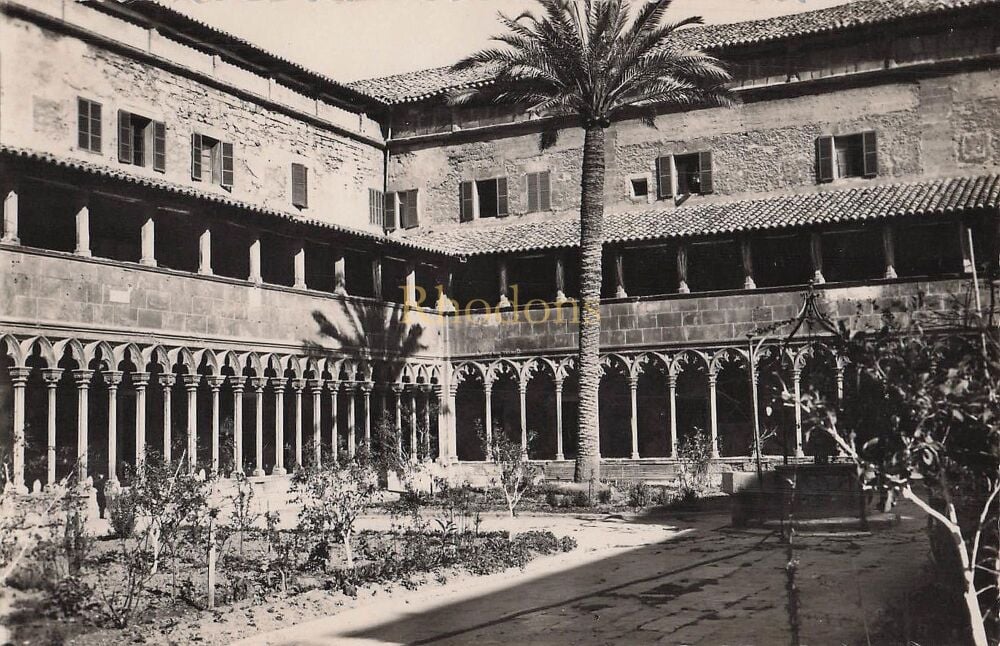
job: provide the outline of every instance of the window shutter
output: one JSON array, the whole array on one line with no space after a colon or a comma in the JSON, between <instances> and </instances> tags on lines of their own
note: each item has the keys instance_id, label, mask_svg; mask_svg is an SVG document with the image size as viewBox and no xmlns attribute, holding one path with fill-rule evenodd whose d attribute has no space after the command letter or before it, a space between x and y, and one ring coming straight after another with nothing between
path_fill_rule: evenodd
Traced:
<instances>
[{"instance_id":1,"label":"window shutter","mask_svg":"<svg viewBox=\"0 0 1000 646\"><path fill-rule=\"evenodd\" d=\"M369 189L370 201L370 224L382 226L385 220L384 215L384 195L382 191L375 189Z\"/></svg>"},{"instance_id":2,"label":"window shutter","mask_svg":"<svg viewBox=\"0 0 1000 646\"><path fill-rule=\"evenodd\" d=\"M863 158L863 173L864 177L875 177L878 173L877 148L877 137L874 131L862 132Z\"/></svg>"},{"instance_id":3,"label":"window shutter","mask_svg":"<svg viewBox=\"0 0 1000 646\"><path fill-rule=\"evenodd\" d=\"M527 210L530 214L539 210L539 173L529 173L527 176Z\"/></svg>"},{"instance_id":4,"label":"window shutter","mask_svg":"<svg viewBox=\"0 0 1000 646\"><path fill-rule=\"evenodd\" d=\"M102 134L102 120L101 105L94 102L90 102L90 149L94 152L101 152L102 144L101 140Z\"/></svg>"},{"instance_id":5,"label":"window shutter","mask_svg":"<svg viewBox=\"0 0 1000 646\"><path fill-rule=\"evenodd\" d=\"M307 201L308 195L307 179L308 171L304 164L292 163L291 168L292 190L292 204L296 207L305 209L308 205Z\"/></svg>"},{"instance_id":6,"label":"window shutter","mask_svg":"<svg viewBox=\"0 0 1000 646\"><path fill-rule=\"evenodd\" d=\"M200 134L192 134L191 153L191 175L193 180L198 181L202 181L202 138Z\"/></svg>"},{"instance_id":7,"label":"window shutter","mask_svg":"<svg viewBox=\"0 0 1000 646\"><path fill-rule=\"evenodd\" d=\"M539 188L539 210L546 211L551 208L551 198L550 175L550 171L545 171L539 174L538 184Z\"/></svg>"},{"instance_id":8,"label":"window shutter","mask_svg":"<svg viewBox=\"0 0 1000 646\"><path fill-rule=\"evenodd\" d=\"M657 193L658 199L663 199L672 197L673 193L671 166L671 160L670 156L664 156L656 158L657 187Z\"/></svg>"},{"instance_id":9,"label":"window shutter","mask_svg":"<svg viewBox=\"0 0 1000 646\"><path fill-rule=\"evenodd\" d=\"M166 157L165 148L165 124L162 122L152 122L153 138L153 170L161 172L165 172L165 161Z\"/></svg>"},{"instance_id":10,"label":"window shutter","mask_svg":"<svg viewBox=\"0 0 1000 646\"><path fill-rule=\"evenodd\" d=\"M122 110L118 110L118 156L119 162L130 164L133 162L132 132L131 117L129 113Z\"/></svg>"},{"instance_id":11,"label":"window shutter","mask_svg":"<svg viewBox=\"0 0 1000 646\"><path fill-rule=\"evenodd\" d=\"M469 181L467 182L462 182L460 186L460 222L468 222L474 220L473 182Z\"/></svg>"},{"instance_id":12,"label":"window shutter","mask_svg":"<svg viewBox=\"0 0 1000 646\"><path fill-rule=\"evenodd\" d=\"M496 179L497 185L497 213L498 217L504 217L508 215L508 204L507 177Z\"/></svg>"},{"instance_id":13,"label":"window shutter","mask_svg":"<svg viewBox=\"0 0 1000 646\"><path fill-rule=\"evenodd\" d=\"M221 146L222 163L221 186L228 188L232 188L234 181L234 171L233 144L224 142L220 144Z\"/></svg>"},{"instance_id":14,"label":"window shutter","mask_svg":"<svg viewBox=\"0 0 1000 646\"><path fill-rule=\"evenodd\" d=\"M417 190L411 190L399 194L402 199L405 195L405 200L401 199L400 204L400 226L404 229L410 229L418 227L417 198Z\"/></svg>"},{"instance_id":15,"label":"window shutter","mask_svg":"<svg viewBox=\"0 0 1000 646\"><path fill-rule=\"evenodd\" d=\"M89 149L89 104L83 99L78 98L78 147L81 149Z\"/></svg>"},{"instance_id":16,"label":"window shutter","mask_svg":"<svg viewBox=\"0 0 1000 646\"><path fill-rule=\"evenodd\" d=\"M709 151L699 153L699 186L701 194L710 194L714 191L713 182L712 153Z\"/></svg>"},{"instance_id":17,"label":"window shutter","mask_svg":"<svg viewBox=\"0 0 1000 646\"><path fill-rule=\"evenodd\" d=\"M817 180L821 183L833 181L834 177L834 156L833 158L834 143L832 135L817 138Z\"/></svg>"},{"instance_id":18,"label":"window shutter","mask_svg":"<svg viewBox=\"0 0 1000 646\"><path fill-rule=\"evenodd\" d=\"M387 230L394 230L396 227L396 195L393 191L385 194L384 213L384 228Z\"/></svg>"}]
</instances>

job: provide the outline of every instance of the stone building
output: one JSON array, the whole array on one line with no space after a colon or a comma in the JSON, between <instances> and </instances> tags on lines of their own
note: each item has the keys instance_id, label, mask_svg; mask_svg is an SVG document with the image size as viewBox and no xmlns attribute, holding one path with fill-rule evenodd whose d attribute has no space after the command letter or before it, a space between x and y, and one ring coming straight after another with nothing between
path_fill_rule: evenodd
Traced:
<instances>
[{"instance_id":1,"label":"stone building","mask_svg":"<svg viewBox=\"0 0 1000 646\"><path fill-rule=\"evenodd\" d=\"M397 428L400 447L414 459L434 459L460 473L481 469L480 429L519 437L551 477L569 476L576 438L575 303L582 131L569 122L495 105L449 106L446 94L490 80L441 68L343 85L150 0L0 0L0 194L4 201L0 264L0 444L20 489L60 479L78 460L92 477L118 482L129 466L153 451L198 469L276 476L310 460L330 460ZM844 365L820 346L765 344L751 363L749 340L769 326L795 316L811 283L829 316L876 316L874 308L918 296L935 309L996 269L1000 196L1000 0L859 0L848 5L765 20L685 29L681 38L729 62L740 107L659 111L654 128L626 119L608 130L602 347L606 372L601 388L601 448L608 476L661 478L675 467L678 443L699 428L715 438L720 468L745 469L769 385L841 384ZM765 454L808 458L828 450L802 437L800 410L768 412Z\"/></svg>"}]
</instances>

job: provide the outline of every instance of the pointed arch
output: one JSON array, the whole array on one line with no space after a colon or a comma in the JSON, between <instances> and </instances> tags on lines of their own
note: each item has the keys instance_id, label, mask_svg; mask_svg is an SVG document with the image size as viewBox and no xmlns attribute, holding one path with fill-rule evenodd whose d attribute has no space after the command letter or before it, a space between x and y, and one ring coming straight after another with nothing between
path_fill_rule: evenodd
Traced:
<instances>
[{"instance_id":1,"label":"pointed arch","mask_svg":"<svg viewBox=\"0 0 1000 646\"><path fill-rule=\"evenodd\" d=\"M601 356L600 363L602 370L602 374L607 374L610 369L618 370L627 380L633 373L633 362L623 355L615 353L609 353Z\"/></svg>"},{"instance_id":2,"label":"pointed arch","mask_svg":"<svg viewBox=\"0 0 1000 646\"><path fill-rule=\"evenodd\" d=\"M218 358L216 354L212 349L204 348L195 351L192 356L198 369L203 365L214 375L219 375L221 366Z\"/></svg>"},{"instance_id":3,"label":"pointed arch","mask_svg":"<svg viewBox=\"0 0 1000 646\"><path fill-rule=\"evenodd\" d=\"M710 369L710 361L707 355L701 351L690 349L684 349L675 354L671 362L671 375L678 376L687 367L701 368L707 371Z\"/></svg>"},{"instance_id":4,"label":"pointed arch","mask_svg":"<svg viewBox=\"0 0 1000 646\"><path fill-rule=\"evenodd\" d=\"M114 352L110 344L102 340L89 343L84 346L84 357L86 366L89 367L92 362L98 359L98 351L100 354L101 370L115 370L118 364L112 365L115 360Z\"/></svg>"},{"instance_id":5,"label":"pointed arch","mask_svg":"<svg viewBox=\"0 0 1000 646\"><path fill-rule=\"evenodd\" d=\"M55 368L58 361L58 357L55 353L52 343L44 336L32 336L20 342L20 347L21 355L25 361L31 356L34 348L38 346L39 354L46 363L48 368Z\"/></svg>"},{"instance_id":6,"label":"pointed arch","mask_svg":"<svg viewBox=\"0 0 1000 646\"><path fill-rule=\"evenodd\" d=\"M113 353L114 369L118 368L122 362L129 361L136 366L139 371L144 371L145 366L143 362L143 352L133 343L129 342L114 346Z\"/></svg>"},{"instance_id":7,"label":"pointed arch","mask_svg":"<svg viewBox=\"0 0 1000 646\"><path fill-rule=\"evenodd\" d=\"M280 366L282 369L282 373L290 371L296 379L301 379L303 374L303 369L301 361L296 355L286 355L280 361Z\"/></svg>"},{"instance_id":8,"label":"pointed arch","mask_svg":"<svg viewBox=\"0 0 1000 646\"><path fill-rule=\"evenodd\" d=\"M143 350L141 356L144 371L151 363L159 366L161 370L165 372L169 371L171 365L167 350L162 346L157 344L148 347Z\"/></svg>"},{"instance_id":9,"label":"pointed arch","mask_svg":"<svg viewBox=\"0 0 1000 646\"><path fill-rule=\"evenodd\" d=\"M741 349L735 348L724 348L715 352L708 361L709 373L717 375L722 369L725 364L738 365L747 368L749 367L749 362L747 352Z\"/></svg>"},{"instance_id":10,"label":"pointed arch","mask_svg":"<svg viewBox=\"0 0 1000 646\"><path fill-rule=\"evenodd\" d=\"M453 370L454 380L456 386L464 381L470 376L478 376L480 380L485 383L486 375L486 368L478 362L472 361L463 361L455 366Z\"/></svg>"},{"instance_id":11,"label":"pointed arch","mask_svg":"<svg viewBox=\"0 0 1000 646\"><path fill-rule=\"evenodd\" d=\"M21 345L16 338L8 334L0 337L0 341L2 341L7 353L11 356L15 367L24 367L24 362L26 358L26 354L23 350Z\"/></svg>"},{"instance_id":12,"label":"pointed arch","mask_svg":"<svg viewBox=\"0 0 1000 646\"><path fill-rule=\"evenodd\" d=\"M196 374L198 364L195 360L194 356L188 348L182 346L171 349L166 353L170 362L169 368L176 366L182 366L187 369L188 374Z\"/></svg>"},{"instance_id":13,"label":"pointed arch","mask_svg":"<svg viewBox=\"0 0 1000 646\"><path fill-rule=\"evenodd\" d=\"M534 357L524 362L521 368L520 380L524 383L530 382L535 375L546 371L554 381L558 373L558 367L555 362L544 357Z\"/></svg>"},{"instance_id":14,"label":"pointed arch","mask_svg":"<svg viewBox=\"0 0 1000 646\"><path fill-rule=\"evenodd\" d=\"M521 371L516 363L509 359L503 358L492 361L486 370L486 382L491 384L495 382L499 376L507 374L511 375L516 382L520 384L520 375Z\"/></svg>"}]
</instances>

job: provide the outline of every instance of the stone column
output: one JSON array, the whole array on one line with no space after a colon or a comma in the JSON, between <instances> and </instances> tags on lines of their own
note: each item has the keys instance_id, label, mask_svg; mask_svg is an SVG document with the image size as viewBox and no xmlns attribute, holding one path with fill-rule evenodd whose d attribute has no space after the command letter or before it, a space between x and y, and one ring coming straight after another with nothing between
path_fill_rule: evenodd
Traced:
<instances>
[{"instance_id":1,"label":"stone column","mask_svg":"<svg viewBox=\"0 0 1000 646\"><path fill-rule=\"evenodd\" d=\"M438 283L437 287L438 295L435 306L438 311L442 313L455 311L455 305L450 296L452 292L452 274L449 268L441 267L437 275Z\"/></svg>"},{"instance_id":2,"label":"stone column","mask_svg":"<svg viewBox=\"0 0 1000 646\"><path fill-rule=\"evenodd\" d=\"M497 259L498 287L499 295L498 308L510 308L511 304L509 298L508 266L506 259L501 257Z\"/></svg>"},{"instance_id":3,"label":"stone column","mask_svg":"<svg viewBox=\"0 0 1000 646\"><path fill-rule=\"evenodd\" d=\"M444 387L440 384L433 386L434 394L438 403L437 412L438 428L438 461L441 463L447 463L449 458L448 451L449 440L446 423L445 405L446 407Z\"/></svg>"},{"instance_id":4,"label":"stone column","mask_svg":"<svg viewBox=\"0 0 1000 646\"><path fill-rule=\"evenodd\" d=\"M255 394L255 467L253 472L253 476L258 477L263 477L265 473L263 466L263 398L264 390L268 381L267 377L253 377L250 381Z\"/></svg>"},{"instance_id":5,"label":"stone column","mask_svg":"<svg viewBox=\"0 0 1000 646\"><path fill-rule=\"evenodd\" d=\"M302 411L302 392L306 385L306 379L294 379L291 383L294 394L295 422L294 426L295 432L295 444L294 449L295 465L295 469L300 469L302 465L303 416Z\"/></svg>"},{"instance_id":6,"label":"stone column","mask_svg":"<svg viewBox=\"0 0 1000 646\"><path fill-rule=\"evenodd\" d=\"M295 252L293 260L294 272L294 282L293 287L299 289L307 289L306 278L306 265L305 248L303 243L299 242Z\"/></svg>"},{"instance_id":7,"label":"stone column","mask_svg":"<svg viewBox=\"0 0 1000 646\"><path fill-rule=\"evenodd\" d=\"M364 442L369 451L371 448L371 410L370 401L371 395L374 385L372 382L363 382L360 386L362 396L363 426Z\"/></svg>"},{"instance_id":8,"label":"stone column","mask_svg":"<svg viewBox=\"0 0 1000 646\"><path fill-rule=\"evenodd\" d=\"M169 464L172 459L172 390L176 382L176 375L172 373L168 373L159 375L159 382L162 388L163 400L163 415L162 413L163 425L162 437L163 443L163 460L165 464Z\"/></svg>"},{"instance_id":9,"label":"stone column","mask_svg":"<svg viewBox=\"0 0 1000 646\"><path fill-rule=\"evenodd\" d=\"M397 451L398 457L402 458L402 414L401 397L403 385L399 383L393 383L392 388L395 398L395 411L394 428L396 437Z\"/></svg>"},{"instance_id":10,"label":"stone column","mask_svg":"<svg viewBox=\"0 0 1000 646\"><path fill-rule=\"evenodd\" d=\"M131 372L131 382L136 392L134 429L135 443L135 466L137 471L145 461L146 425L146 389L149 383L150 373L146 372Z\"/></svg>"},{"instance_id":11,"label":"stone column","mask_svg":"<svg viewBox=\"0 0 1000 646\"><path fill-rule=\"evenodd\" d=\"M231 376L233 399L233 473L243 473L243 406L244 402L243 398L245 385L243 376Z\"/></svg>"},{"instance_id":12,"label":"stone column","mask_svg":"<svg viewBox=\"0 0 1000 646\"><path fill-rule=\"evenodd\" d=\"M755 289L756 285L753 276L754 271L753 268L752 249L749 238L745 237L740 240L741 259L744 276L744 289Z\"/></svg>"},{"instance_id":13,"label":"stone column","mask_svg":"<svg viewBox=\"0 0 1000 646\"><path fill-rule=\"evenodd\" d=\"M615 298L623 298L627 297L627 294L624 283L625 282L624 275L623 254L621 250L617 250L612 254L612 259L614 263L615 291Z\"/></svg>"},{"instance_id":14,"label":"stone column","mask_svg":"<svg viewBox=\"0 0 1000 646\"><path fill-rule=\"evenodd\" d=\"M47 394L47 485L52 486L56 481L56 422L57 390L58 384L64 370L57 368L49 368L42 371L43 378L46 384Z\"/></svg>"},{"instance_id":15,"label":"stone column","mask_svg":"<svg viewBox=\"0 0 1000 646\"><path fill-rule=\"evenodd\" d=\"M795 414L795 457L804 457L802 429L802 411L800 397L801 399L801 368L793 368L792 374L793 378L793 385L795 400L794 412Z\"/></svg>"},{"instance_id":16,"label":"stone column","mask_svg":"<svg viewBox=\"0 0 1000 646\"><path fill-rule=\"evenodd\" d=\"M810 233L810 256L814 272L813 281L816 285L825 283L825 279L823 273L823 265L822 242L821 235L817 232Z\"/></svg>"},{"instance_id":17,"label":"stone column","mask_svg":"<svg viewBox=\"0 0 1000 646\"><path fill-rule=\"evenodd\" d=\"M527 455L528 450L527 439L527 421L526 396L528 383L525 381L519 381L518 385L519 395L519 406L521 433L521 447L523 455Z\"/></svg>"},{"instance_id":18,"label":"stone column","mask_svg":"<svg viewBox=\"0 0 1000 646\"><path fill-rule=\"evenodd\" d=\"M271 378L271 381L275 395L275 463L272 469L271 475L286 475L286 470L284 467L284 393L288 379L281 377Z\"/></svg>"},{"instance_id":19,"label":"stone column","mask_svg":"<svg viewBox=\"0 0 1000 646\"><path fill-rule=\"evenodd\" d=\"M73 371L73 376L77 387L78 407L77 430L77 470L80 484L84 483L88 476L87 461L88 455L88 434L89 412L88 407L89 387L93 374L93 370L78 369Z\"/></svg>"},{"instance_id":20,"label":"stone column","mask_svg":"<svg viewBox=\"0 0 1000 646\"><path fill-rule=\"evenodd\" d=\"M12 463L13 471L12 475L14 489L19 493L27 493L28 489L25 482L25 393L27 381L30 375L31 369L26 367L14 367L9 370L13 389L13 448Z\"/></svg>"},{"instance_id":21,"label":"stone column","mask_svg":"<svg viewBox=\"0 0 1000 646\"><path fill-rule=\"evenodd\" d=\"M251 243L249 250L249 275L248 280L253 283L258 285L263 282L261 270L261 240L257 236Z\"/></svg>"},{"instance_id":22,"label":"stone column","mask_svg":"<svg viewBox=\"0 0 1000 646\"><path fill-rule=\"evenodd\" d=\"M455 411L458 385L453 383L448 386L448 409L446 425L447 429L448 445L449 461L458 461L457 450L457 427Z\"/></svg>"},{"instance_id":23,"label":"stone column","mask_svg":"<svg viewBox=\"0 0 1000 646\"><path fill-rule=\"evenodd\" d=\"M199 264L198 273L201 275L212 275L212 245L211 240L212 236L210 228L206 227L199 236Z\"/></svg>"},{"instance_id":24,"label":"stone column","mask_svg":"<svg viewBox=\"0 0 1000 646\"><path fill-rule=\"evenodd\" d=\"M16 245L20 243L18 232L19 206L18 194L16 189L12 189L4 196L3 209L3 234L0 243Z\"/></svg>"},{"instance_id":25,"label":"stone column","mask_svg":"<svg viewBox=\"0 0 1000 646\"><path fill-rule=\"evenodd\" d=\"M315 467L320 467L322 463L321 458L321 414L322 403L321 398L323 385L321 379L311 379L309 383L310 392L312 396L313 448L313 459Z\"/></svg>"},{"instance_id":26,"label":"stone column","mask_svg":"<svg viewBox=\"0 0 1000 646\"><path fill-rule=\"evenodd\" d=\"M201 374L184 374L183 380L186 393L187 405L186 436L187 434L187 448L189 468L189 472L193 474L197 472L197 391L201 378Z\"/></svg>"},{"instance_id":27,"label":"stone column","mask_svg":"<svg viewBox=\"0 0 1000 646\"><path fill-rule=\"evenodd\" d=\"M565 291L565 258L563 254L557 254L555 258L555 272L556 294L555 303L561 303L568 301Z\"/></svg>"},{"instance_id":28,"label":"stone column","mask_svg":"<svg viewBox=\"0 0 1000 646\"><path fill-rule=\"evenodd\" d=\"M331 440L332 460L335 465L339 457L338 403L339 383L335 380L328 380L326 384L331 394L331 407L330 411L331 419Z\"/></svg>"},{"instance_id":29,"label":"stone column","mask_svg":"<svg viewBox=\"0 0 1000 646\"><path fill-rule=\"evenodd\" d=\"M152 212L147 214L140 231L141 241L141 253L140 264L147 266L156 266L157 262L155 258L155 222Z\"/></svg>"},{"instance_id":30,"label":"stone column","mask_svg":"<svg viewBox=\"0 0 1000 646\"><path fill-rule=\"evenodd\" d=\"M419 455L417 417L417 385L411 385L409 390L410 396L410 453L410 462L418 462Z\"/></svg>"},{"instance_id":31,"label":"stone column","mask_svg":"<svg viewBox=\"0 0 1000 646\"><path fill-rule=\"evenodd\" d=\"M892 225L888 224L884 224L882 228L882 243L884 256L885 270L884 278L889 279L893 279L897 278L897 273L895 267L895 248L894 231Z\"/></svg>"},{"instance_id":32,"label":"stone column","mask_svg":"<svg viewBox=\"0 0 1000 646\"><path fill-rule=\"evenodd\" d=\"M356 456L356 413L355 390L355 384L351 383L344 383L341 388L346 392L348 409L347 413L348 451L348 457L352 459Z\"/></svg>"},{"instance_id":33,"label":"stone column","mask_svg":"<svg viewBox=\"0 0 1000 646\"><path fill-rule=\"evenodd\" d=\"M404 281L404 292L403 296L405 305L416 306L416 267L414 262L408 262L406 265Z\"/></svg>"},{"instance_id":34,"label":"stone column","mask_svg":"<svg viewBox=\"0 0 1000 646\"><path fill-rule=\"evenodd\" d=\"M107 489L116 490L120 485L117 475L117 417L118 387L122 379L122 372L116 371L105 371L102 375L108 387L107 410L108 425L107 432L108 437L107 458Z\"/></svg>"},{"instance_id":35,"label":"stone column","mask_svg":"<svg viewBox=\"0 0 1000 646\"><path fill-rule=\"evenodd\" d=\"M672 458L677 458L678 439L677 426L677 413L676 396L677 380L678 378L676 374L668 374L669 412L670 416L669 425L669 438Z\"/></svg>"},{"instance_id":36,"label":"stone column","mask_svg":"<svg viewBox=\"0 0 1000 646\"><path fill-rule=\"evenodd\" d=\"M333 249L334 261L334 293L341 295L347 295L346 284L346 260L342 249Z\"/></svg>"},{"instance_id":37,"label":"stone column","mask_svg":"<svg viewBox=\"0 0 1000 646\"><path fill-rule=\"evenodd\" d=\"M678 293L685 294L690 293L690 289L688 285L688 266L687 245L682 243L677 246L676 258L678 281Z\"/></svg>"},{"instance_id":38,"label":"stone column","mask_svg":"<svg viewBox=\"0 0 1000 646\"><path fill-rule=\"evenodd\" d=\"M492 433L492 383L484 383L485 405L485 412L484 429L486 440L486 445L487 449L485 458L487 462L492 462L492 455L491 451L493 446Z\"/></svg>"},{"instance_id":39,"label":"stone column","mask_svg":"<svg viewBox=\"0 0 1000 646\"><path fill-rule=\"evenodd\" d=\"M631 430L631 459L639 459L638 439L637 396L638 378L630 375L629 380L629 384L631 408L630 422Z\"/></svg>"},{"instance_id":40,"label":"stone column","mask_svg":"<svg viewBox=\"0 0 1000 646\"><path fill-rule=\"evenodd\" d=\"M429 461L433 459L431 455L431 433L430 416L431 388L429 385L424 385L421 390L424 396L423 423L425 432L424 436L425 454L425 460Z\"/></svg>"},{"instance_id":41,"label":"stone column","mask_svg":"<svg viewBox=\"0 0 1000 646\"><path fill-rule=\"evenodd\" d=\"M83 205L77 212L75 217L76 245L74 252L77 255L88 257L92 256L90 245L90 229L89 206Z\"/></svg>"},{"instance_id":42,"label":"stone column","mask_svg":"<svg viewBox=\"0 0 1000 646\"><path fill-rule=\"evenodd\" d=\"M960 242L960 247L962 256L963 268L963 273L972 273L973 269L973 250L970 244L970 230L967 224L961 222L959 226Z\"/></svg>"},{"instance_id":43,"label":"stone column","mask_svg":"<svg viewBox=\"0 0 1000 646\"><path fill-rule=\"evenodd\" d=\"M383 300L382 285L382 259L379 255L372 259L372 266L373 295L375 299L379 301Z\"/></svg>"},{"instance_id":44,"label":"stone column","mask_svg":"<svg viewBox=\"0 0 1000 646\"><path fill-rule=\"evenodd\" d=\"M711 458L719 458L718 441L718 418L717 395L717 373L710 372L708 376L710 403L710 426L711 448Z\"/></svg>"},{"instance_id":45,"label":"stone column","mask_svg":"<svg viewBox=\"0 0 1000 646\"><path fill-rule=\"evenodd\" d=\"M563 419L563 406L562 402L563 388L563 379L556 377L555 384L556 420L556 460L564 460Z\"/></svg>"},{"instance_id":46,"label":"stone column","mask_svg":"<svg viewBox=\"0 0 1000 646\"><path fill-rule=\"evenodd\" d=\"M205 377L211 392L211 473L215 474L219 474L220 432L220 390L226 378L220 375L213 375Z\"/></svg>"}]
</instances>

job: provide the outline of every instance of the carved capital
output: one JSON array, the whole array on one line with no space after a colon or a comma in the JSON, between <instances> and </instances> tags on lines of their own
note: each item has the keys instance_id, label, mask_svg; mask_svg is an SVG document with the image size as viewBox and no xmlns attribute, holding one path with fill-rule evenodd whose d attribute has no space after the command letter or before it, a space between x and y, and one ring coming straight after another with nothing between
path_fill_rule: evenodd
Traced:
<instances>
[{"instance_id":1,"label":"carved capital","mask_svg":"<svg viewBox=\"0 0 1000 646\"><path fill-rule=\"evenodd\" d=\"M102 371L102 377L105 383L109 386L113 387L117 387L121 382L124 374L120 371Z\"/></svg>"},{"instance_id":2,"label":"carved capital","mask_svg":"<svg viewBox=\"0 0 1000 646\"><path fill-rule=\"evenodd\" d=\"M77 369L73 371L73 378L77 385L81 387L88 387L93 376L94 372L93 370Z\"/></svg>"},{"instance_id":3,"label":"carved capital","mask_svg":"<svg viewBox=\"0 0 1000 646\"><path fill-rule=\"evenodd\" d=\"M185 389L189 391L195 391L199 386L203 375L197 374L183 374L182 378Z\"/></svg>"},{"instance_id":4,"label":"carved capital","mask_svg":"<svg viewBox=\"0 0 1000 646\"><path fill-rule=\"evenodd\" d=\"M159 375L159 381L160 385L167 388L173 387L176 383L176 374L171 373Z\"/></svg>"},{"instance_id":5,"label":"carved capital","mask_svg":"<svg viewBox=\"0 0 1000 646\"><path fill-rule=\"evenodd\" d=\"M44 380L49 387L55 387L58 382L61 378L64 371L59 368L42 369L42 376Z\"/></svg>"},{"instance_id":6,"label":"carved capital","mask_svg":"<svg viewBox=\"0 0 1000 646\"><path fill-rule=\"evenodd\" d=\"M15 367L9 369L9 373L12 380L15 384L24 384L28 379L32 369L27 367Z\"/></svg>"},{"instance_id":7,"label":"carved capital","mask_svg":"<svg viewBox=\"0 0 1000 646\"><path fill-rule=\"evenodd\" d=\"M307 383L307 380L298 378L290 380L290 382L293 390L297 392L301 392L305 387Z\"/></svg>"},{"instance_id":8,"label":"carved capital","mask_svg":"<svg viewBox=\"0 0 1000 646\"><path fill-rule=\"evenodd\" d=\"M222 375L209 375L204 378L212 391L218 391L226 381L226 377Z\"/></svg>"},{"instance_id":9,"label":"carved capital","mask_svg":"<svg viewBox=\"0 0 1000 646\"><path fill-rule=\"evenodd\" d=\"M269 380L265 377L254 377L250 379L251 387L258 393L263 392Z\"/></svg>"}]
</instances>

